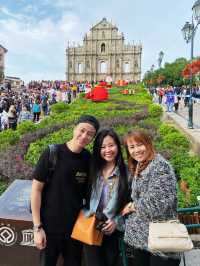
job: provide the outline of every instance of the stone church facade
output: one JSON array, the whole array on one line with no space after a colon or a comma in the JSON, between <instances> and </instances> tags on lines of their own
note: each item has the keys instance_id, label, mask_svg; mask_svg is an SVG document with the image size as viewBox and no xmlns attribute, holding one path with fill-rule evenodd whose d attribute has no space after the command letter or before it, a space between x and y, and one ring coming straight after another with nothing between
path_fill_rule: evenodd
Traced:
<instances>
[{"instance_id":1,"label":"stone church facade","mask_svg":"<svg viewBox=\"0 0 200 266\"><path fill-rule=\"evenodd\" d=\"M5 54L7 51L6 47L5 49L1 44L0 46L0 82L2 82L4 78L5 63Z\"/></svg>"},{"instance_id":2,"label":"stone church facade","mask_svg":"<svg viewBox=\"0 0 200 266\"><path fill-rule=\"evenodd\" d=\"M100 22L93 26L83 39L83 45L73 46L68 45L66 52L66 79L69 81L97 81L109 79L111 78L113 82L122 79L136 82L141 80L141 63L142 45L126 44L125 45L123 33L119 32L117 27L103 18Z\"/></svg>"}]
</instances>

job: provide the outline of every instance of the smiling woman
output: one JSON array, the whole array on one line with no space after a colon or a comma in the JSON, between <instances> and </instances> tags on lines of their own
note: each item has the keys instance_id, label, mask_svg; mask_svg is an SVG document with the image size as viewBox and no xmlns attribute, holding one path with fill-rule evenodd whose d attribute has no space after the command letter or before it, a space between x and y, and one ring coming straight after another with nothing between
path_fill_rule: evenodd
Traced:
<instances>
[{"instance_id":1,"label":"smiling woman","mask_svg":"<svg viewBox=\"0 0 200 266\"><path fill-rule=\"evenodd\" d=\"M176 177L170 164L160 155L156 153L150 138L144 131L136 130L127 133L124 141L128 157L129 169L131 173L131 190L131 197L132 201L126 205L122 212L123 215L127 215L124 241L130 246L134 248L134 265L141 266L153 266L157 265L162 266L178 266L180 262L179 253L170 253L152 252L148 247L149 225L151 221L163 221L177 218Z\"/></svg>"},{"instance_id":2,"label":"smiling woman","mask_svg":"<svg viewBox=\"0 0 200 266\"><path fill-rule=\"evenodd\" d=\"M86 266L101 265L113 266L117 265L120 260L120 256L118 241L119 238L122 234L122 228L123 220L120 214L121 210L127 201L128 193L128 184L126 167L123 160L122 155L120 141L116 133L110 128L105 128L98 133L94 142L91 164L91 193L89 209L84 209L84 213L86 217L90 217L96 213L97 227L103 234L102 246L94 246L84 245L86 261Z\"/></svg>"}]
</instances>

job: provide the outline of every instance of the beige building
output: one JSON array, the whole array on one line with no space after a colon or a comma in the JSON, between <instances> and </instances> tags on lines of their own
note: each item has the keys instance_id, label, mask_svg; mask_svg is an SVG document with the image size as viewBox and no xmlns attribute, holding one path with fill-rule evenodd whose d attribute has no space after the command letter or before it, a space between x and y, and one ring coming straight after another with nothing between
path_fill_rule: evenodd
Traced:
<instances>
[{"instance_id":1,"label":"beige building","mask_svg":"<svg viewBox=\"0 0 200 266\"><path fill-rule=\"evenodd\" d=\"M5 61L5 54L7 51L6 47L5 49L1 44L0 46L0 82L2 82L4 78Z\"/></svg>"},{"instance_id":2,"label":"beige building","mask_svg":"<svg viewBox=\"0 0 200 266\"><path fill-rule=\"evenodd\" d=\"M11 88L15 90L17 90L21 88L21 85L25 84L24 83L20 78L16 77L9 76L5 76L4 81L6 82L4 83L9 83L11 84Z\"/></svg>"},{"instance_id":3,"label":"beige building","mask_svg":"<svg viewBox=\"0 0 200 266\"><path fill-rule=\"evenodd\" d=\"M97 81L110 79L114 82L120 79L139 82L141 78L141 64L142 44L125 44L123 33L119 32L117 27L103 18L100 22L93 26L83 39L83 45L73 46L68 45L66 52L66 79L70 81Z\"/></svg>"}]
</instances>

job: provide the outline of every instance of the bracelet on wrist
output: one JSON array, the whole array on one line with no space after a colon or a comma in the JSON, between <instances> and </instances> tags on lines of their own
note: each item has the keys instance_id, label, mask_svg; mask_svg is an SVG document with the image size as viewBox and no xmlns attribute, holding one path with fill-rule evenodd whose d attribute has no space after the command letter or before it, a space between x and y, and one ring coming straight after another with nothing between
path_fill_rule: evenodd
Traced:
<instances>
[{"instance_id":1,"label":"bracelet on wrist","mask_svg":"<svg viewBox=\"0 0 200 266\"><path fill-rule=\"evenodd\" d=\"M42 223L41 223L37 225L34 225L33 228L34 233L35 232L39 232L42 228Z\"/></svg>"}]
</instances>

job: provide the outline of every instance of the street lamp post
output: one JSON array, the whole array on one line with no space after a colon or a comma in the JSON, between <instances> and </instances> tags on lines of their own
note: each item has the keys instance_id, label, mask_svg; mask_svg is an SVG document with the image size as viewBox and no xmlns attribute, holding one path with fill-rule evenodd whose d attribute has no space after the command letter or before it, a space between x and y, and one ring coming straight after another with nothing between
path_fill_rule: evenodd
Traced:
<instances>
[{"instance_id":1,"label":"street lamp post","mask_svg":"<svg viewBox=\"0 0 200 266\"><path fill-rule=\"evenodd\" d=\"M185 24L183 28L182 29L183 36L187 43L191 42L191 63L193 59L194 40L194 37L198 26L200 23L200 0L197 0L193 6L192 9L193 12L192 21L191 23L187 22ZM188 128L192 129L193 127L193 108L192 91L192 79L193 75L192 73L192 69L190 69L190 92L188 108ZM198 24L194 25L193 18L194 17Z\"/></svg>"},{"instance_id":2,"label":"street lamp post","mask_svg":"<svg viewBox=\"0 0 200 266\"><path fill-rule=\"evenodd\" d=\"M161 68L162 60L163 60L164 52L162 51L159 52L158 61L158 67Z\"/></svg>"}]
</instances>

